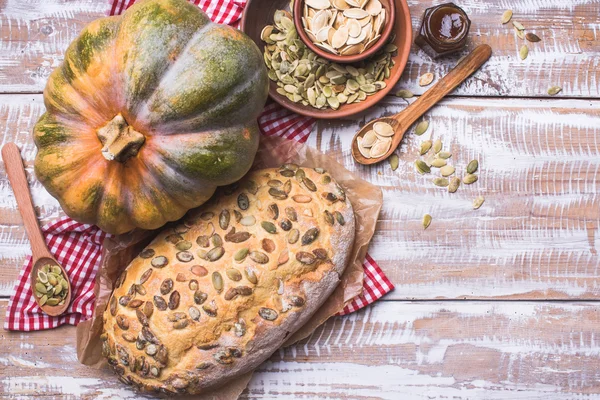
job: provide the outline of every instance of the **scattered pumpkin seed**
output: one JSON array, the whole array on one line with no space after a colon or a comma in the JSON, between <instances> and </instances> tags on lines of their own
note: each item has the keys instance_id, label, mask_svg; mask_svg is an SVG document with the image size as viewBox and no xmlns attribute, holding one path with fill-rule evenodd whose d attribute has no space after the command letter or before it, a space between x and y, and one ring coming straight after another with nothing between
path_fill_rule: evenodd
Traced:
<instances>
[{"instance_id":1,"label":"scattered pumpkin seed","mask_svg":"<svg viewBox=\"0 0 600 400\"><path fill-rule=\"evenodd\" d=\"M270 308L262 307L261 307L258 312L260 317L268 321L273 321L277 319L278 315L278 313L274 310Z\"/></svg>"},{"instance_id":2,"label":"scattered pumpkin seed","mask_svg":"<svg viewBox=\"0 0 600 400\"><path fill-rule=\"evenodd\" d=\"M419 78L419 85L422 87L430 85L433 81L434 77L434 74L429 72L424 74Z\"/></svg>"},{"instance_id":3,"label":"scattered pumpkin seed","mask_svg":"<svg viewBox=\"0 0 600 400\"><path fill-rule=\"evenodd\" d=\"M529 51L527 45L523 45L520 49L519 54L519 58L520 56L521 60L525 60L527 58Z\"/></svg>"},{"instance_id":4,"label":"scattered pumpkin seed","mask_svg":"<svg viewBox=\"0 0 600 400\"><path fill-rule=\"evenodd\" d=\"M547 92L549 95L553 96L561 92L562 90L563 89L559 86L553 86L549 88Z\"/></svg>"},{"instance_id":5,"label":"scattered pumpkin seed","mask_svg":"<svg viewBox=\"0 0 600 400\"><path fill-rule=\"evenodd\" d=\"M425 120L424 120L417 124L417 125L415 129L415 134L419 136L420 136L425 133L428 129L429 125L429 121Z\"/></svg>"},{"instance_id":6,"label":"scattered pumpkin seed","mask_svg":"<svg viewBox=\"0 0 600 400\"><path fill-rule=\"evenodd\" d=\"M511 19L513 15L513 11L509 9L509 10L504 11L501 18L501 23L504 24L508 23Z\"/></svg>"},{"instance_id":7,"label":"scattered pumpkin seed","mask_svg":"<svg viewBox=\"0 0 600 400\"><path fill-rule=\"evenodd\" d=\"M399 158L397 154L392 154L388 159L389 163L391 167L392 171L394 171L398 168L399 164Z\"/></svg>"},{"instance_id":8,"label":"scattered pumpkin seed","mask_svg":"<svg viewBox=\"0 0 600 400\"><path fill-rule=\"evenodd\" d=\"M454 174L456 168L450 165L446 165L440 169L440 172L442 176L447 177L453 174Z\"/></svg>"},{"instance_id":9,"label":"scattered pumpkin seed","mask_svg":"<svg viewBox=\"0 0 600 400\"><path fill-rule=\"evenodd\" d=\"M420 154L423 155L424 155L431 149L432 145L432 141L431 140L427 140L423 142L422 142L420 146Z\"/></svg>"},{"instance_id":10,"label":"scattered pumpkin seed","mask_svg":"<svg viewBox=\"0 0 600 400\"><path fill-rule=\"evenodd\" d=\"M521 31L525 30L525 27L519 22L515 20L513 20L512 23L515 28Z\"/></svg>"},{"instance_id":11,"label":"scattered pumpkin seed","mask_svg":"<svg viewBox=\"0 0 600 400\"><path fill-rule=\"evenodd\" d=\"M431 166L437 168L441 168L446 166L447 165L447 161L445 159L437 158L431 161Z\"/></svg>"},{"instance_id":12,"label":"scattered pumpkin seed","mask_svg":"<svg viewBox=\"0 0 600 400\"><path fill-rule=\"evenodd\" d=\"M432 219L431 215L427 214L426 213L423 217L422 223L424 230L428 228L430 225L432 221Z\"/></svg>"},{"instance_id":13,"label":"scattered pumpkin seed","mask_svg":"<svg viewBox=\"0 0 600 400\"><path fill-rule=\"evenodd\" d=\"M443 145L441 139L437 139L434 143L433 146L433 150L435 154L439 153L442 149Z\"/></svg>"},{"instance_id":14,"label":"scattered pumpkin seed","mask_svg":"<svg viewBox=\"0 0 600 400\"><path fill-rule=\"evenodd\" d=\"M406 99L414 97L414 95L410 90L406 89L402 89L396 92L396 96L402 98Z\"/></svg>"},{"instance_id":15,"label":"scattered pumpkin seed","mask_svg":"<svg viewBox=\"0 0 600 400\"><path fill-rule=\"evenodd\" d=\"M476 210L480 208L484 202L485 200L483 196L478 196L478 197L474 199L473 204L473 209Z\"/></svg>"},{"instance_id":16,"label":"scattered pumpkin seed","mask_svg":"<svg viewBox=\"0 0 600 400\"><path fill-rule=\"evenodd\" d=\"M478 170L479 164L477 160L473 160L469 162L466 169L468 174L473 174Z\"/></svg>"},{"instance_id":17,"label":"scattered pumpkin seed","mask_svg":"<svg viewBox=\"0 0 600 400\"><path fill-rule=\"evenodd\" d=\"M467 184L471 184L476 182L478 180L478 176L473 174L467 174L463 179L463 183Z\"/></svg>"},{"instance_id":18,"label":"scattered pumpkin seed","mask_svg":"<svg viewBox=\"0 0 600 400\"><path fill-rule=\"evenodd\" d=\"M446 187L449 185L449 181L445 178L443 178L435 177L432 182L437 186L442 187Z\"/></svg>"},{"instance_id":19,"label":"scattered pumpkin seed","mask_svg":"<svg viewBox=\"0 0 600 400\"><path fill-rule=\"evenodd\" d=\"M534 42L532 43L538 42L542 41L541 40L536 34L532 33L527 33L525 36L525 38L530 42Z\"/></svg>"},{"instance_id":20,"label":"scattered pumpkin seed","mask_svg":"<svg viewBox=\"0 0 600 400\"><path fill-rule=\"evenodd\" d=\"M445 151L440 151L437 155L437 157L443 159L447 159L451 157L453 155L449 152Z\"/></svg>"},{"instance_id":21,"label":"scattered pumpkin seed","mask_svg":"<svg viewBox=\"0 0 600 400\"><path fill-rule=\"evenodd\" d=\"M430 173L431 171L430 166L425 163L424 161L420 160L416 160L415 163L416 170L421 174Z\"/></svg>"},{"instance_id":22,"label":"scattered pumpkin seed","mask_svg":"<svg viewBox=\"0 0 600 400\"><path fill-rule=\"evenodd\" d=\"M525 36L524 31L520 30L515 27L514 26L514 30L518 37L523 40L525 39Z\"/></svg>"}]
</instances>

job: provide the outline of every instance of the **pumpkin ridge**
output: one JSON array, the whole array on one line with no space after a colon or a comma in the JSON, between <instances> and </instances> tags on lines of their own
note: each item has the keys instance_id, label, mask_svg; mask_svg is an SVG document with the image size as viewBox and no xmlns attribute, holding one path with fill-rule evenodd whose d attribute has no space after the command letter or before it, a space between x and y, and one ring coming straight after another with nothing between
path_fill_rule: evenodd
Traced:
<instances>
[{"instance_id":1,"label":"pumpkin ridge","mask_svg":"<svg viewBox=\"0 0 600 400\"><path fill-rule=\"evenodd\" d=\"M154 127L146 133L151 137L155 130L159 131L163 134L171 135L189 131L212 131L225 129L240 125L239 122L232 118L229 118L223 121L204 122L208 119L212 119L212 112L218 111L220 107L237 102L242 101L237 97L222 97L219 101L210 103L207 108L198 110L197 115L174 121L168 121ZM241 81L230 89L240 93L244 93L246 89L254 89L260 80L260 76L262 72L259 68L250 79ZM257 119L263 109L257 111L251 119ZM198 115L204 117L206 113L210 115L202 120ZM189 124L193 126L185 126ZM199 120L196 122L193 120Z\"/></svg>"}]
</instances>

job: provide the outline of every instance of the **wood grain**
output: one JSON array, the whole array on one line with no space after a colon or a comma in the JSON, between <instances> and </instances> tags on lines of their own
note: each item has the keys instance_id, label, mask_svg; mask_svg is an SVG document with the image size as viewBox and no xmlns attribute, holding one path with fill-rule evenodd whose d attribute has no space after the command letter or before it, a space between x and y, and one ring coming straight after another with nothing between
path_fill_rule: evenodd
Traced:
<instances>
[{"instance_id":1,"label":"wood grain","mask_svg":"<svg viewBox=\"0 0 600 400\"><path fill-rule=\"evenodd\" d=\"M399 147L400 167L393 172L387 162L367 167L354 163L349 150L354 132L371 119L393 114L406 107L403 99L391 99L352 119L319 123L307 143L334 157L348 169L384 189L384 205L369 252L388 274L397 287L389 298L400 299L468 298L556 299L597 298L600 294L598 275L600 240L600 188L599 184L600 154L598 101L564 100L472 99L453 98L444 101L428 113L429 129L421 138L409 132ZM434 174L422 176L414 171L421 141L442 139L445 148L453 154L449 162L457 167L457 175L462 177L469 160L478 159L480 163L479 181L471 186L464 185L453 195L431 183ZM487 199L481 210L472 210L472 200L481 194ZM427 212L434 218L431 226L424 232L420 221Z\"/></svg>"},{"instance_id":2,"label":"wood grain","mask_svg":"<svg viewBox=\"0 0 600 400\"><path fill-rule=\"evenodd\" d=\"M498 1L464 0L460 3L472 20L470 50L479 44L486 43L493 47L494 55L485 67L456 91L457 95L480 96L523 96L528 97L547 96L547 89L554 85L563 86L561 96L576 97L600 97L600 3L594 0L565 1L561 0L514 0ZM75 1L57 0L3 0L0 15L0 31L3 39L0 45L0 93L42 92L49 73L62 61L64 51L85 24L92 20L106 15L110 6L110 1L82 0ZM460 57L468 52L440 60L434 61L413 45L407 67L398 87L407 88L418 94L424 91L417 83L419 76L426 72L433 72L438 78L448 72ZM506 8L514 9L514 18L543 39L540 43L527 43L531 49L525 62L518 59L518 50L525 42L518 38L510 24L501 25L499 19ZM409 0L413 30L418 30L424 9L440 2L432 0Z\"/></svg>"},{"instance_id":3,"label":"wood grain","mask_svg":"<svg viewBox=\"0 0 600 400\"><path fill-rule=\"evenodd\" d=\"M384 205L370 252L398 288L387 297L394 299L433 299L437 298L586 299L599 298L600 200L599 172L600 166L600 128L599 101L568 100L478 99L450 98L429 112L430 128L421 138L409 131L399 149L400 167L393 173L386 162L370 168L354 164L349 151L352 136L365 121L400 111L407 103L401 99L391 98L354 119L319 123L307 144L333 156L348 168L384 189ZM58 203L33 178L31 166L36 152L29 133L43 109L40 95L0 95L0 119L5 141L16 141L23 150L35 204L44 223L60 214ZM0 165L0 295L9 296L29 247L4 170ZM413 165L420 141L440 137L453 155L451 160L461 175L470 159L477 158L481 162L480 181L473 185L461 187L453 196L429 183L432 177L415 174ZM486 202L478 212L471 209L471 202L479 193L484 195ZM433 215L433 222L426 232L421 229L421 217L426 213Z\"/></svg>"},{"instance_id":4,"label":"wood grain","mask_svg":"<svg viewBox=\"0 0 600 400\"><path fill-rule=\"evenodd\" d=\"M460 301L456 302L384 302L346 317L334 318L315 331L310 338L276 353L258 369L243 398L340 398L398 399L401 392L403 399L427 399L440 397L458 399L484 398L489 399L569 399L579 394L584 398L589 394L600 390L600 347L597 337L597 328L600 321L599 303L479 302ZM44 398L62 395L66 398L138 398L106 369L96 370L78 364L75 355L75 333L73 327L64 327L53 331L26 333L0 332L0 361L3 371L0 381L0 393L9 393L18 398ZM0 301L0 316L4 316L6 301Z\"/></svg>"}]
</instances>

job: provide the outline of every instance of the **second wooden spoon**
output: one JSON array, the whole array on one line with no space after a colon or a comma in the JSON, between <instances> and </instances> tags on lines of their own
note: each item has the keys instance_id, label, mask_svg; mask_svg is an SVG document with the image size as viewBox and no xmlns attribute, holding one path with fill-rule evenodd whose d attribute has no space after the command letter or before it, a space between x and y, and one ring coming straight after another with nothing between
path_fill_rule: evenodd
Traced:
<instances>
[{"instance_id":1,"label":"second wooden spoon","mask_svg":"<svg viewBox=\"0 0 600 400\"><path fill-rule=\"evenodd\" d=\"M386 159L394 152L401 141L405 133L411 125L427 111L477 70L489 59L492 53L492 48L488 45L484 44L477 47L470 54L445 76L442 78L432 87L404 110L397 114L373 120L364 126L355 136L352 143L352 156L360 164L368 165L377 163ZM383 155L377 158L367 158L362 155L358 148L357 139L373 128L373 124L377 122L385 122L392 126L395 132L392 138L392 142L389 150Z\"/></svg>"}]
</instances>

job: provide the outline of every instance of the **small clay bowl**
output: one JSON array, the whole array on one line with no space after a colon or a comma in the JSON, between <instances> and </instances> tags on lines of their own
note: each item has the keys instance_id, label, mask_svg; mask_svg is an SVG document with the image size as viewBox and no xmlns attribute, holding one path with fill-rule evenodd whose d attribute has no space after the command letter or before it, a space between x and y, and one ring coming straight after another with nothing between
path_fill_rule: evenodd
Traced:
<instances>
[{"instance_id":1,"label":"small clay bowl","mask_svg":"<svg viewBox=\"0 0 600 400\"><path fill-rule=\"evenodd\" d=\"M385 45L394 29L394 23L396 16L396 8L393 0L379 0L385 12L385 20L380 38L368 49L360 54L352 55L337 55L322 49L315 45L309 37L304 28L302 20L304 4L304 0L296 0L294 3L293 17L296 30L301 40L305 43L308 48L319 56L330 61L340 63L353 63L367 58L373 55Z\"/></svg>"},{"instance_id":2,"label":"small clay bowl","mask_svg":"<svg viewBox=\"0 0 600 400\"><path fill-rule=\"evenodd\" d=\"M296 113L303 115L321 119L337 119L347 117L361 112L371 107L386 96L392 90L402 75L408 59L412 41L412 31L411 18L406 0L395 0L396 19L392 29L396 36L393 42L398 48L397 55L393 58L395 63L390 72L390 77L385 80L386 87L361 102L341 105L337 110L327 108L319 109L293 102L286 97L276 92L278 85L270 80L269 96L282 106ZM273 25L273 15L277 9L286 9L289 4L289 0L248 0L241 21L240 29L250 37L257 45L260 51L264 52L265 43L261 39L261 32L266 25Z\"/></svg>"}]
</instances>

